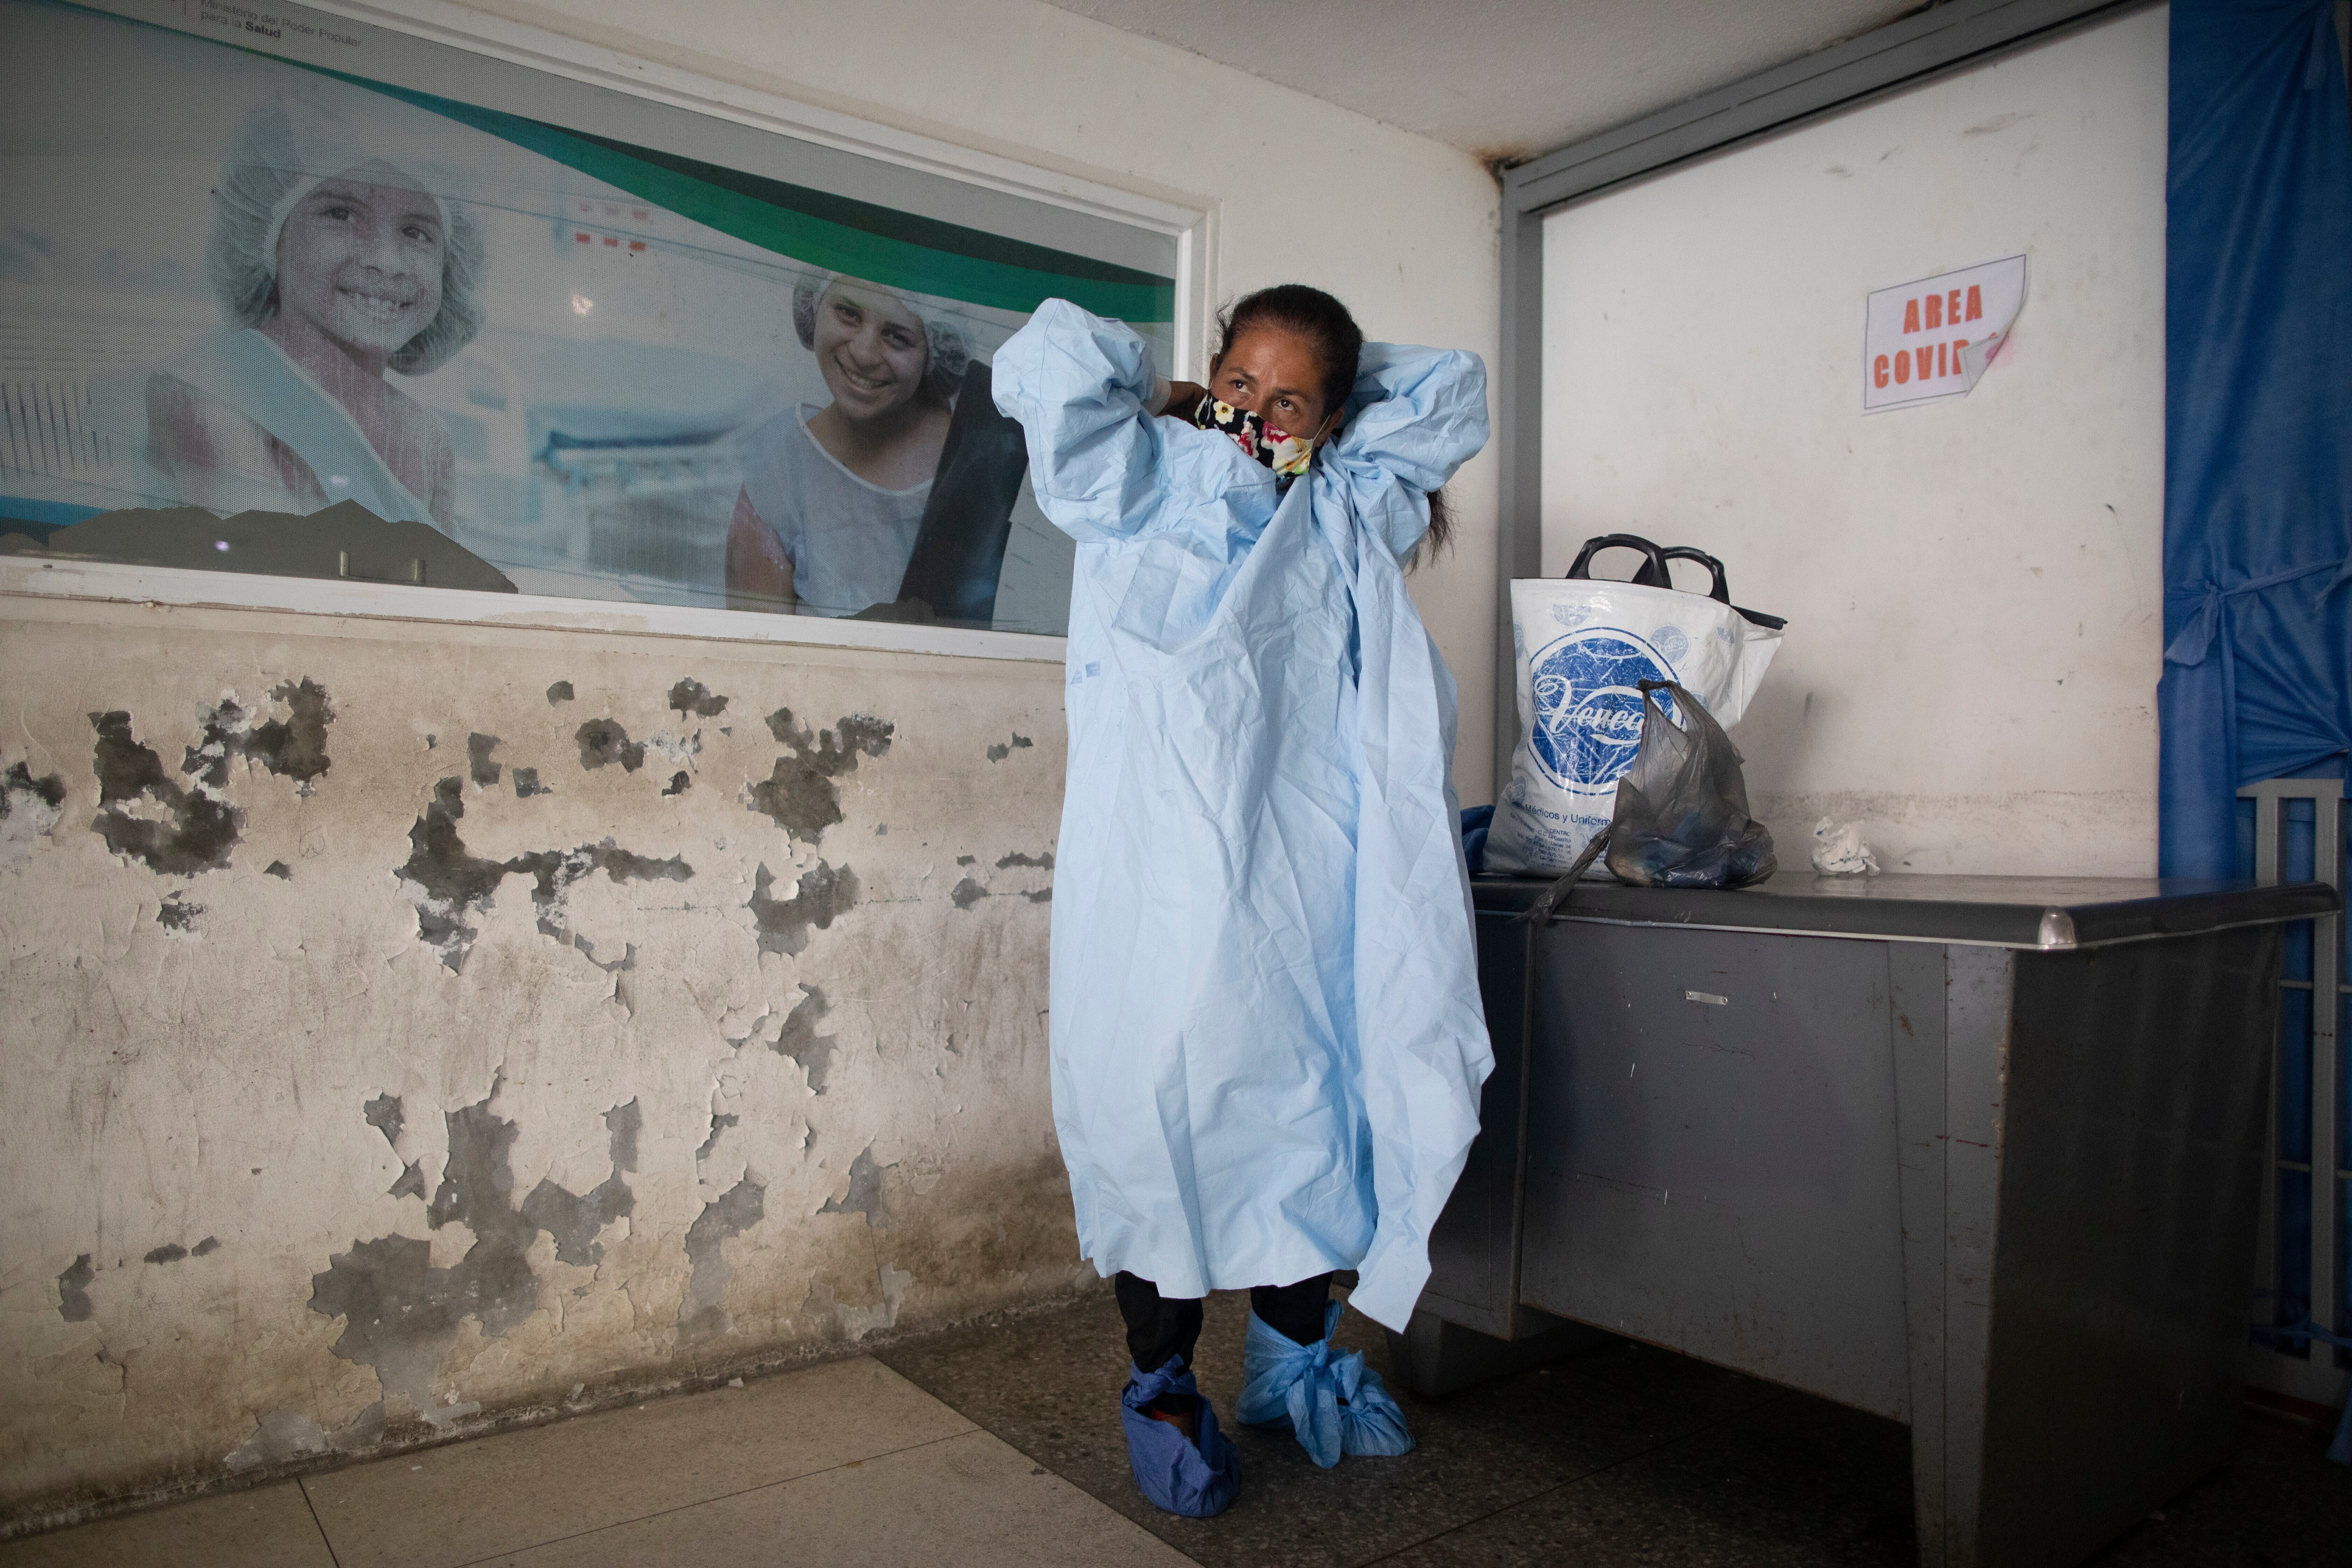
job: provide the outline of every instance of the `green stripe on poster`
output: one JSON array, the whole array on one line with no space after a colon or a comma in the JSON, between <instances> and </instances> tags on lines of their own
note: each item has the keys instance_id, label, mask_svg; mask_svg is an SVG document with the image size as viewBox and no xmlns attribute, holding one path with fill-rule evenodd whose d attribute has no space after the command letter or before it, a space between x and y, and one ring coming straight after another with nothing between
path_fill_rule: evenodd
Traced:
<instances>
[{"instance_id":1,"label":"green stripe on poster","mask_svg":"<svg viewBox=\"0 0 2352 1568\"><path fill-rule=\"evenodd\" d=\"M308 68L451 119L603 181L688 219L784 257L887 286L1024 313L1050 297L1068 298L1098 315L1131 321L1166 321L1173 318L1174 284L1170 279L834 195L343 73Z\"/></svg>"},{"instance_id":2,"label":"green stripe on poster","mask_svg":"<svg viewBox=\"0 0 2352 1568\"><path fill-rule=\"evenodd\" d=\"M1132 322L1166 322L1174 320L1173 279L971 228L461 102L225 40L209 38L59 0L41 2L138 27L161 30L345 82L453 120L597 178L649 203L790 259L900 289L1026 314L1053 296L1069 299L1097 314Z\"/></svg>"}]
</instances>

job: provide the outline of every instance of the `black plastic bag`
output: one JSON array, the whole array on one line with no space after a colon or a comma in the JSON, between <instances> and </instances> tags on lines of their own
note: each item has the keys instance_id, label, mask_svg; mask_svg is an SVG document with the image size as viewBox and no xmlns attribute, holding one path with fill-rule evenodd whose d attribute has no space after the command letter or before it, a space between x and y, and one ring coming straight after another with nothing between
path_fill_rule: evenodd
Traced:
<instances>
[{"instance_id":1,"label":"black plastic bag","mask_svg":"<svg viewBox=\"0 0 2352 1568\"><path fill-rule=\"evenodd\" d=\"M1678 683L1644 680L1638 682L1644 700L1642 736L1633 764L1619 782L1604 863L1619 879L1632 885L1684 888L1734 888L1766 879L1778 868L1771 836L1749 813L1740 754L1706 710ZM1660 688L1671 691L1687 726L1678 727L1666 717L1654 694Z\"/></svg>"},{"instance_id":2,"label":"black plastic bag","mask_svg":"<svg viewBox=\"0 0 2352 1568\"><path fill-rule=\"evenodd\" d=\"M1598 855L1617 879L1630 885L1678 888L1735 888L1764 880L1778 868L1770 833L1750 815L1739 752L1701 703L1678 683L1642 679L1643 719L1637 755L1619 783L1611 824L1528 912L1531 921L1547 921ZM1685 723L1680 727L1666 715L1654 694L1669 690Z\"/></svg>"}]
</instances>

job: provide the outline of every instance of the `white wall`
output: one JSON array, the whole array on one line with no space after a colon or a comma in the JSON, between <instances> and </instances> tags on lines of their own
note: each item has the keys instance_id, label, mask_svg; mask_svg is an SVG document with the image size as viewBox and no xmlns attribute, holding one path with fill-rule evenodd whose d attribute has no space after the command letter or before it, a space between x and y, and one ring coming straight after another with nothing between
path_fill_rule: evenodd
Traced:
<instances>
[{"instance_id":1,"label":"white wall","mask_svg":"<svg viewBox=\"0 0 2352 1568\"><path fill-rule=\"evenodd\" d=\"M464 8L428 0L393 0L352 14L434 19L474 15L529 25L709 78L1212 211L1212 296L1221 300L1273 282L1307 281L1339 295L1374 339L1468 348L1494 363L1499 296L1498 185L1471 155L1202 58L1031 0L866 0L852 8L804 0L703 0L653 7L636 0L491 0ZM1412 594L1463 688L1455 780L1465 801L1490 799L1495 473L1491 451L1468 466L1453 489L1463 542L1448 558L1413 577Z\"/></svg>"},{"instance_id":2,"label":"white wall","mask_svg":"<svg viewBox=\"0 0 2352 1568\"><path fill-rule=\"evenodd\" d=\"M71 600L27 593L37 563L0 571L0 663L13 677L0 862L0 1063L13 1131L0 1141L0 1533L121 1498L526 1419L1067 1291L1082 1280L1045 1075L1046 934L1063 754L1058 666L697 637ZM517 16L677 67L1209 208L1221 290L1297 278L1331 287L1376 334L1493 352L1496 188L1467 156L1028 0L512 7L505 20L404 0L404 14L498 33ZM1484 792L1493 501L1488 459L1461 484L1465 548L1414 585L1465 685L1465 794ZM616 765L581 731L609 721L646 752ZM839 754L857 715L891 726L888 746ZM299 699L320 756L287 772ZM152 767L110 804L100 784L152 752ZM1286 175L1256 150L1297 148ZM714 714L680 680L729 700ZM1201 151L1221 134L1249 156Z\"/></svg>"},{"instance_id":3,"label":"white wall","mask_svg":"<svg viewBox=\"0 0 2352 1568\"><path fill-rule=\"evenodd\" d=\"M1784 865L1801 869L1815 817L1859 820L1889 870L2153 875L2159 658L2168 13L2159 5L1566 210L1547 221L1544 569L1564 572L1583 538L1619 530L1703 547L1727 561L1736 601L1790 618L1784 647L1736 737ZM1967 399L1864 416L1860 410L1864 300L1870 290L2021 252L2030 257L2030 294L2010 345Z\"/></svg>"}]
</instances>

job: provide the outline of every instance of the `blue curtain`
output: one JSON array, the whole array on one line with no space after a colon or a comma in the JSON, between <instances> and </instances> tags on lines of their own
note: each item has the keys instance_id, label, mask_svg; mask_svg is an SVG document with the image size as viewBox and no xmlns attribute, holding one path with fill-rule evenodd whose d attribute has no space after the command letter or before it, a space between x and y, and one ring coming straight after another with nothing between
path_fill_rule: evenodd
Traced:
<instances>
[{"instance_id":1,"label":"blue curtain","mask_svg":"<svg viewBox=\"0 0 2352 1568\"><path fill-rule=\"evenodd\" d=\"M2159 870L2168 877L2230 877L2236 862L2235 788L2270 777L2341 776L2352 746L2352 121L2331 0L2173 0L2170 14L2164 664L2158 692L2161 742Z\"/></svg>"}]
</instances>

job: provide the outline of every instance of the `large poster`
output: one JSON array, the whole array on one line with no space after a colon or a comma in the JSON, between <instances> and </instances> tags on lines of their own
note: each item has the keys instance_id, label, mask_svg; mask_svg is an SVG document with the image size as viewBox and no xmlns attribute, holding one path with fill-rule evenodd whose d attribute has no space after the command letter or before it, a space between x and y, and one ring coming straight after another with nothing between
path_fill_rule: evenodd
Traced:
<instances>
[{"instance_id":1,"label":"large poster","mask_svg":"<svg viewBox=\"0 0 2352 1568\"><path fill-rule=\"evenodd\" d=\"M12 89L0 111L0 531L11 549L302 574L298 558L352 562L352 552L296 551L288 540L426 538L397 580L509 583L522 593L950 623L1059 634L1066 615L1070 550L1034 508L1018 433L990 402L989 360L1042 299L1065 295L1167 342L1174 295L1173 238L1045 212L1041 204L731 126L735 163L689 154L699 117L292 7L179 0L102 11L37 0L0 0ZM483 89L500 71L532 89L510 98ZM607 134L615 116L646 140Z\"/></svg>"}]
</instances>

